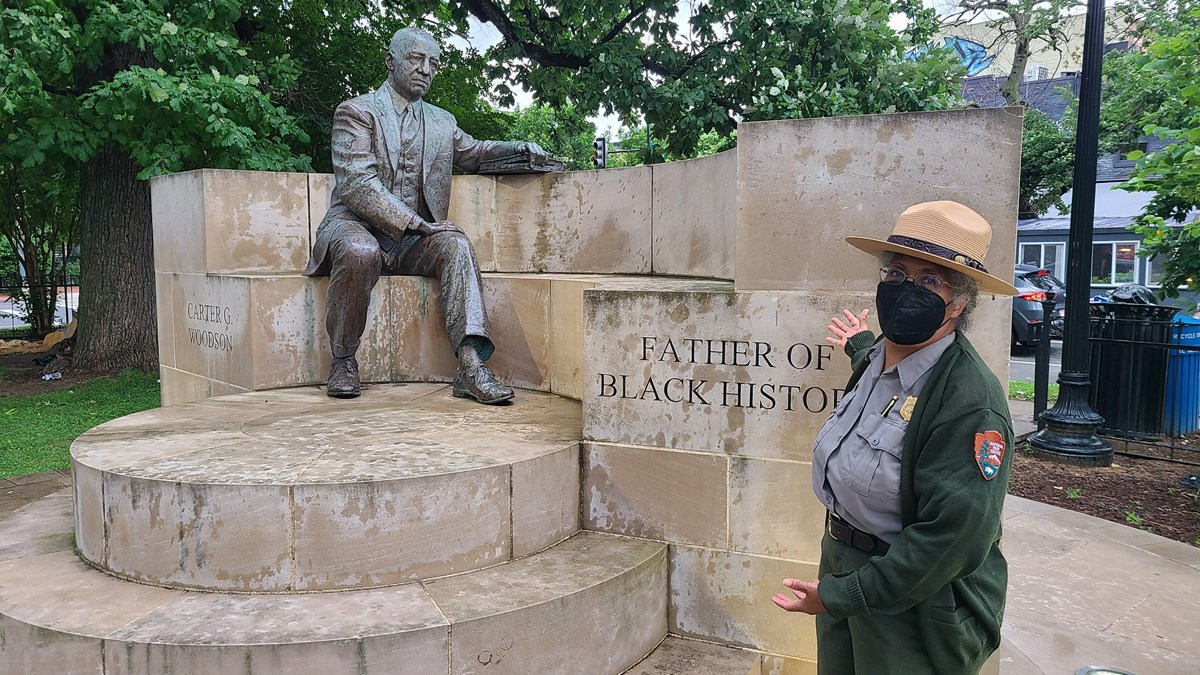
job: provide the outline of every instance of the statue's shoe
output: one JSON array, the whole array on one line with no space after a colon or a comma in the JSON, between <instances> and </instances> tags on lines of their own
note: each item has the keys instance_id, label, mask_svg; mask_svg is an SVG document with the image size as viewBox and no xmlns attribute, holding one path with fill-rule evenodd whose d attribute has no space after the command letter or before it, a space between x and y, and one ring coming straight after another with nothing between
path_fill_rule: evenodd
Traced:
<instances>
[{"instance_id":1,"label":"statue's shoe","mask_svg":"<svg viewBox=\"0 0 1200 675\"><path fill-rule=\"evenodd\" d=\"M504 403L510 401L514 398L514 391L497 380L493 372L485 365L481 365L465 371L461 366L456 375L453 385L453 395L462 398L472 398L482 403L492 405Z\"/></svg>"},{"instance_id":2,"label":"statue's shoe","mask_svg":"<svg viewBox=\"0 0 1200 675\"><path fill-rule=\"evenodd\" d=\"M356 358L352 356L344 358L334 358L327 384L327 396L335 398L354 398L359 396L361 392L361 385Z\"/></svg>"}]
</instances>

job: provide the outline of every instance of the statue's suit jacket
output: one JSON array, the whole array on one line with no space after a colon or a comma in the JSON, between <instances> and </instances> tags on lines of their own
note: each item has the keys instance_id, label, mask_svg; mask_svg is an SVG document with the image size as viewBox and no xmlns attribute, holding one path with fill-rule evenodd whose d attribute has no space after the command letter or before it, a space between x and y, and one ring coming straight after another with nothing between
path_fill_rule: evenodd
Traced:
<instances>
[{"instance_id":1,"label":"statue's suit jacket","mask_svg":"<svg viewBox=\"0 0 1200 675\"><path fill-rule=\"evenodd\" d=\"M313 276L328 274L330 264L327 253L330 243L348 221L364 223L375 233L386 236L403 231L418 215L416 204L406 204L392 189L401 154L400 120L386 83L377 91L345 101L334 112L332 136L332 157L336 183L330 207L318 229L306 275ZM446 220L450 196L452 171L454 166L473 174L485 160L501 158L516 152L517 143L495 141L478 141L459 129L452 113L422 101L419 107L423 116L422 189L425 202L434 221Z\"/></svg>"}]
</instances>

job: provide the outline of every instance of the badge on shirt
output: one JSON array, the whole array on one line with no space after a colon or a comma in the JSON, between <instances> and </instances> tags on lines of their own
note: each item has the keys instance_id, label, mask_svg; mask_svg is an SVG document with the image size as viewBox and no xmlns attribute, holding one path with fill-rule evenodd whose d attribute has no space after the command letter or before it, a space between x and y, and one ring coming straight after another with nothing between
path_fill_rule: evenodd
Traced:
<instances>
[{"instance_id":1,"label":"badge on shirt","mask_svg":"<svg viewBox=\"0 0 1200 675\"><path fill-rule=\"evenodd\" d=\"M909 421L912 415L914 409L917 402L917 398L909 395L905 400L899 411L899 414L904 421Z\"/></svg>"},{"instance_id":2,"label":"badge on shirt","mask_svg":"<svg viewBox=\"0 0 1200 675\"><path fill-rule=\"evenodd\" d=\"M977 464L985 480L992 480L1000 471L1005 451L1005 446L1001 432L989 430L975 435L975 455Z\"/></svg>"}]
</instances>

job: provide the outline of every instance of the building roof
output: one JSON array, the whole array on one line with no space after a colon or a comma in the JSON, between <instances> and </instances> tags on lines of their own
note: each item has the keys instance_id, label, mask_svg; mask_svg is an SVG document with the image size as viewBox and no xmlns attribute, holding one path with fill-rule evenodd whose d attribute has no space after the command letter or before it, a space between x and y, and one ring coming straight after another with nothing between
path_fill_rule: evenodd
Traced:
<instances>
[{"instance_id":1,"label":"building roof","mask_svg":"<svg viewBox=\"0 0 1200 675\"><path fill-rule=\"evenodd\" d=\"M1069 90L1072 96L1078 97L1080 78L1077 73L1067 76L1036 80L1026 80L1021 83L1019 91L1022 99L1032 107L1046 114L1049 119L1060 120L1067 109L1070 97L1064 95L1063 88ZM986 76L964 78L961 89L963 98L984 108L1005 106L1000 90L1008 77Z\"/></svg>"},{"instance_id":2,"label":"building roof","mask_svg":"<svg viewBox=\"0 0 1200 675\"><path fill-rule=\"evenodd\" d=\"M1070 230L1070 217L1047 217L1035 219L1024 219L1018 221L1018 232L1027 234L1065 232ZM1093 231L1120 231L1125 230L1136 221L1133 217L1095 217L1093 223Z\"/></svg>"}]
</instances>

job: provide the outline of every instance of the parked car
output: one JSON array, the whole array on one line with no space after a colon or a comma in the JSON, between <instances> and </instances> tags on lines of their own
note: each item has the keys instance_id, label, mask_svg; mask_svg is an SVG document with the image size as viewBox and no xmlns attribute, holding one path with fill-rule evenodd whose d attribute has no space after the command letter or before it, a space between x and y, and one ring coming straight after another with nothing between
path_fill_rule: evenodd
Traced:
<instances>
[{"instance_id":1,"label":"parked car","mask_svg":"<svg viewBox=\"0 0 1200 675\"><path fill-rule=\"evenodd\" d=\"M1015 265L1014 285L1020 293L1013 299L1012 324L1012 341L1014 345L1033 345L1038 341L1043 317L1043 309L1041 303L1048 293L1054 293L1055 304L1050 329L1051 337L1061 338L1064 324L1066 297L1065 284L1047 270L1028 265Z\"/></svg>"}]
</instances>

